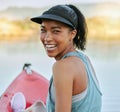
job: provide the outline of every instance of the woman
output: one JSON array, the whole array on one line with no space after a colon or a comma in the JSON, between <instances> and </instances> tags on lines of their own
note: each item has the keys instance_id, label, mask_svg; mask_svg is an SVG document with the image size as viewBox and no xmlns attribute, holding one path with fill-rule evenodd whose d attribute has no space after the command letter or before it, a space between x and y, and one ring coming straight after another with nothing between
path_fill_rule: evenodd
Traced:
<instances>
[{"instance_id":1,"label":"woman","mask_svg":"<svg viewBox=\"0 0 120 112\"><path fill-rule=\"evenodd\" d=\"M31 20L39 24L41 24L41 30L40 39L42 42L45 48L46 52L49 57L53 57L56 61L53 66L52 71L53 69L53 75L50 81L49 94L48 93L47 106L47 111L50 112L100 112L101 110L101 94L97 78L96 78L94 70L87 56L81 52L82 51L85 50L86 38L86 24L85 19L81 12L80 13L79 9L72 5L57 5L44 12L42 15L37 17L31 18ZM76 49L82 50L80 51L77 51Z\"/></svg>"},{"instance_id":2,"label":"woman","mask_svg":"<svg viewBox=\"0 0 120 112\"><path fill-rule=\"evenodd\" d=\"M79 9L72 5L57 5L44 12L42 15L37 17L31 18L31 20L39 24L41 24L41 28L40 39L42 42L45 48L46 52L49 57L53 57L56 61L53 66L52 70L53 72L53 76L51 77L48 96L46 104L47 110L47 112L101 112L101 94L97 78L96 78L94 70L88 58L82 51L86 50L85 49L87 28L85 19L81 12L80 13Z\"/></svg>"}]
</instances>

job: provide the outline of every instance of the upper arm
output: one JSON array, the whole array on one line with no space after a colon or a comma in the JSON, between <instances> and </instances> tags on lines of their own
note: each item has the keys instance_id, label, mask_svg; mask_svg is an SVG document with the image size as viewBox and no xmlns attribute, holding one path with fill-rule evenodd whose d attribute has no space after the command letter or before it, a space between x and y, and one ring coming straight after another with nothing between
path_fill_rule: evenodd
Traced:
<instances>
[{"instance_id":1,"label":"upper arm","mask_svg":"<svg viewBox=\"0 0 120 112\"><path fill-rule=\"evenodd\" d=\"M69 66L68 63L60 62L56 62L53 67L53 80L55 91L55 112L71 112L72 98L73 80L73 76L72 71L71 71Z\"/></svg>"}]
</instances>

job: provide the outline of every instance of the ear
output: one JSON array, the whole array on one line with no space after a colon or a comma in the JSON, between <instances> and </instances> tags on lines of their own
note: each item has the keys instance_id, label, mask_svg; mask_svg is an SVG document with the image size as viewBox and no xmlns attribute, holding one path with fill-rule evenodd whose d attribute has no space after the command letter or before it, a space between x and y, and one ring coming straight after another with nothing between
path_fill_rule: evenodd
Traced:
<instances>
[{"instance_id":1,"label":"ear","mask_svg":"<svg viewBox=\"0 0 120 112\"><path fill-rule=\"evenodd\" d=\"M77 33L77 30L75 29L71 31L71 39L69 40L73 40L75 37Z\"/></svg>"}]
</instances>

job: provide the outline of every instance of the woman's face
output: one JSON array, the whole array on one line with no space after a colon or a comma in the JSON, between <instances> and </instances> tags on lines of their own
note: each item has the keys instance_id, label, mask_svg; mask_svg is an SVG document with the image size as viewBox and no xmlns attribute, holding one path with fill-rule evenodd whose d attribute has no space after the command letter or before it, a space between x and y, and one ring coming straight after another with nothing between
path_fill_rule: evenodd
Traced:
<instances>
[{"instance_id":1,"label":"woman's face","mask_svg":"<svg viewBox=\"0 0 120 112\"><path fill-rule=\"evenodd\" d=\"M42 42L49 57L53 57L57 60L61 59L63 55L67 53L67 52L74 51L73 41L73 37L74 38L76 34L76 30L72 30L71 28L64 24L60 22L49 20L43 20L42 25L41 23L41 28L40 39Z\"/></svg>"}]
</instances>

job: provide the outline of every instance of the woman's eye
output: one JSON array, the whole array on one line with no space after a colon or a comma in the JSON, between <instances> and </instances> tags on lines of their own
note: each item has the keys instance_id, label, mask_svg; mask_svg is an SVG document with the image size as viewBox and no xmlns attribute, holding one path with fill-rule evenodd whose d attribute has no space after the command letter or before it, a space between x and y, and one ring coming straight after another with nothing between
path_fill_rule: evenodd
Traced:
<instances>
[{"instance_id":1,"label":"woman's eye","mask_svg":"<svg viewBox=\"0 0 120 112\"><path fill-rule=\"evenodd\" d=\"M55 33L59 33L61 31L57 30L52 31Z\"/></svg>"},{"instance_id":2,"label":"woman's eye","mask_svg":"<svg viewBox=\"0 0 120 112\"><path fill-rule=\"evenodd\" d=\"M47 31L45 29L41 29L41 33L45 33Z\"/></svg>"}]
</instances>

